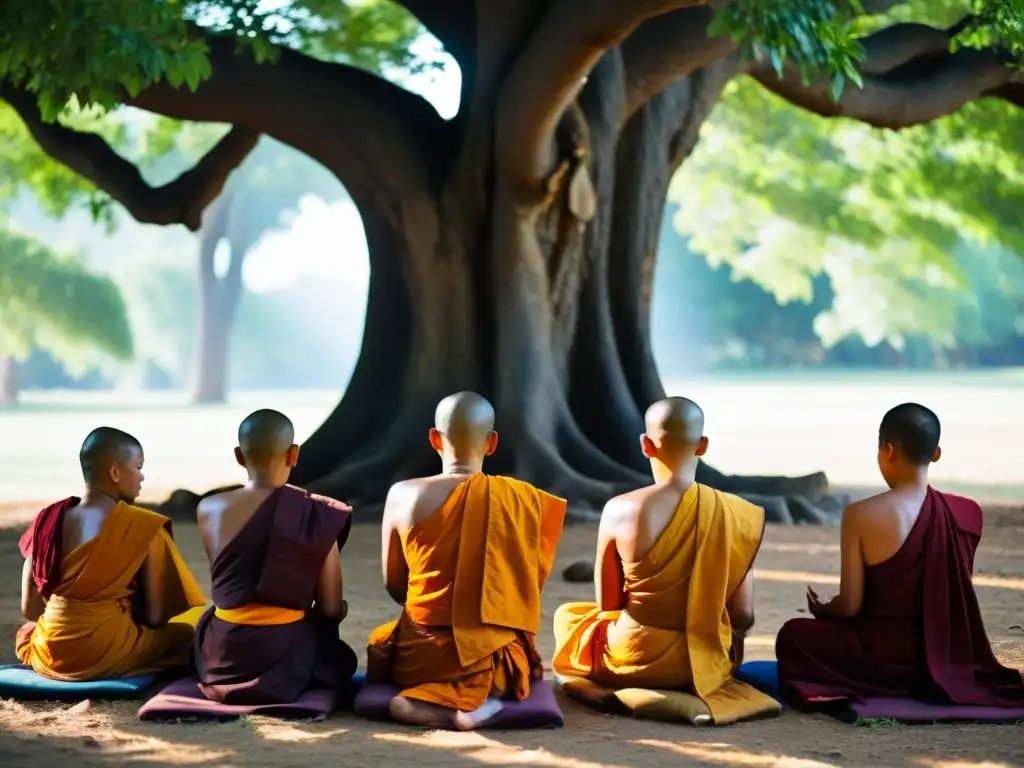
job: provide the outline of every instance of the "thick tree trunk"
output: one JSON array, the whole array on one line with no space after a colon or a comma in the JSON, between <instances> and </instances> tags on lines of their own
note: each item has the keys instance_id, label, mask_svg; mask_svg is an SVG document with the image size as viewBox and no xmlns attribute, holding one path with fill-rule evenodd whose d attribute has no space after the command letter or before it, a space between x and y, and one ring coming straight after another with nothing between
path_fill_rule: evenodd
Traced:
<instances>
[{"instance_id":1,"label":"thick tree trunk","mask_svg":"<svg viewBox=\"0 0 1024 768\"><path fill-rule=\"evenodd\" d=\"M197 404L214 404L227 402L227 371L231 332L242 288L242 264L248 244L231 235L235 229L229 226L232 199L229 185L223 196L212 204L205 214L200 232L200 251L198 263L199 309L197 321L194 384L192 400ZM226 238L230 248L230 261L226 272L222 276L216 273L215 256L218 245Z\"/></svg>"},{"instance_id":2,"label":"thick tree trunk","mask_svg":"<svg viewBox=\"0 0 1024 768\"><path fill-rule=\"evenodd\" d=\"M0 356L0 407L12 407L18 404L19 388L17 376L17 362L13 357L7 356Z\"/></svg>"},{"instance_id":3,"label":"thick tree trunk","mask_svg":"<svg viewBox=\"0 0 1024 768\"><path fill-rule=\"evenodd\" d=\"M231 122L254 127L310 155L337 174L361 212L368 238L371 274L363 345L351 380L336 409L302 447L293 480L313 490L356 503L365 516L396 480L437 470L439 464L426 439L437 402L447 394L471 388L493 400L500 443L487 470L512 474L569 498L575 519L588 519L613 494L648 481L649 472L638 446L644 408L664 394L650 344L650 297L655 255L669 178L696 144L698 132L726 83L738 70L731 40L705 36L708 14L680 0L557 2L510 0L474 14L475 3L451 0L417 5L463 65L463 101L457 118L445 123L423 101L364 73L286 53L275 66L258 68L213 44L214 76L195 99L172 89L152 88L132 103L183 119L221 120L229 102ZM732 478L704 466L700 478L726 490L773 495L774 519L824 519L821 509L803 498L821 496L821 479ZM670 34L665 40L659 16L675 9ZM676 54L676 33L687 37L686 53ZM807 511L794 514L783 495ZM632 46L621 45L632 34L640 35Z\"/></svg>"},{"instance_id":4,"label":"thick tree trunk","mask_svg":"<svg viewBox=\"0 0 1024 768\"><path fill-rule=\"evenodd\" d=\"M492 399L498 415L499 447L488 470L510 473L570 498L576 518L586 518L612 494L644 483L648 469L638 447L644 408L664 394L650 347L651 279L669 177L695 146L699 129L735 68L735 62L721 61L669 87L620 129L622 61L612 50L591 73L586 88L559 128L556 166L537 202L525 201L500 173L488 177L486 140L464 151L438 194L431 195L411 185L400 196L352 194L364 217L372 260L367 316L360 358L341 403L303 447L293 480L315 490L376 508L393 481L437 469L426 438L438 399L469 387ZM732 478L704 466L701 479L767 503L772 520L812 519L814 504L796 501L813 511L793 513L783 496L822 496L822 478Z\"/></svg>"}]
</instances>

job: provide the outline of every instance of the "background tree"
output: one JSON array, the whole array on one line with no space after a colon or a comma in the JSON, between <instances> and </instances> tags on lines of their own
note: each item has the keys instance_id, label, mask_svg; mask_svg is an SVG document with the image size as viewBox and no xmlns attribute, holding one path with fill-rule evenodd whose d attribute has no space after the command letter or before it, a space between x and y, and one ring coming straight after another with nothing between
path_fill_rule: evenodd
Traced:
<instances>
[{"instance_id":1,"label":"background tree","mask_svg":"<svg viewBox=\"0 0 1024 768\"><path fill-rule=\"evenodd\" d=\"M77 4L57 13L48 5L0 13L0 91L47 153L90 179L142 221L200 227L202 212L263 132L320 161L344 182L365 221L372 268L363 351L342 403L306 445L296 479L324 492L366 500L396 478L428 470L434 460L422 437L437 399L456 389L475 388L495 400L504 441L494 469L513 472L581 502L601 503L611 492L642 482L642 458L634 448L643 406L664 394L650 350L649 313L654 257L669 178L695 147L701 127L729 82L743 74L805 110L893 129L928 123L980 98L1024 102L1014 59L1020 53L1024 11L1014 0L964 3L972 18L950 30L874 16L898 3L740 0L717 11L695 0L501 0L406 0L405 4L459 62L463 85L459 115L445 122L423 100L363 70L331 60L337 44L323 30L342 30L353 3L296 2L268 12L255 0L209 0L178 4ZM151 188L107 143L55 121L72 94L101 106L132 105L174 118L232 124L232 128L192 169L168 184ZM825 491L824 476L796 479L728 477L705 466L699 478L726 490L817 497Z\"/></svg>"},{"instance_id":2,"label":"background tree","mask_svg":"<svg viewBox=\"0 0 1024 768\"><path fill-rule=\"evenodd\" d=\"M282 226L283 217L296 212L301 198L312 194L329 203L341 198L345 193L333 175L318 163L265 136L228 179L220 196L205 210L198 234L198 319L196 327L192 400L197 403L221 403L226 401L230 337L243 289L242 275L245 257L265 233ZM149 142L149 152L157 157L153 164L164 169L169 166L186 167L185 162L195 162L224 134L224 129L194 124L184 127L175 121L161 121ZM218 248L225 258L218 260Z\"/></svg>"},{"instance_id":3,"label":"background tree","mask_svg":"<svg viewBox=\"0 0 1024 768\"><path fill-rule=\"evenodd\" d=\"M85 373L85 362L98 351L118 361L128 361L133 355L132 337L124 303L116 285L107 277L90 273L80 261L56 254L37 241L0 228L0 405L15 405L18 394L17 365L36 347L43 349L73 373Z\"/></svg>"}]
</instances>

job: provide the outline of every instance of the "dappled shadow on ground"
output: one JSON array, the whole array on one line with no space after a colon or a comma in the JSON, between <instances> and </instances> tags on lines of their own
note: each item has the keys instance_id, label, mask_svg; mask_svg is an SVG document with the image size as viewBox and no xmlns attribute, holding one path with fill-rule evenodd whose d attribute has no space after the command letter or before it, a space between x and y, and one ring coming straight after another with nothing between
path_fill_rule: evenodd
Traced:
<instances>
[{"instance_id":1,"label":"dappled shadow on ground","mask_svg":"<svg viewBox=\"0 0 1024 768\"><path fill-rule=\"evenodd\" d=\"M225 724L141 723L134 717L139 703L96 703L85 713L66 706L0 703L0 765L133 765L302 766L310 768L413 765L417 768L515 765L576 768L624 768L630 766L748 766L752 768L825 768L848 765L995 768L1024 764L1024 726L932 726L868 728L843 725L821 716L786 713L780 718L716 729L705 729L604 715L562 699L567 726L559 730L465 734L423 731L361 720L344 712L319 722L291 722L255 717ZM776 630L802 608L805 579L827 584L839 572L834 528L771 528L758 560L757 627L749 642L748 658L772 658ZM999 582L979 589L985 620L997 654L1007 663L1024 666L1024 635L1019 582L1024 578L1024 529L1018 516L989 515L976 571ZM343 556L346 592L351 612L341 631L357 649L374 626L395 617L397 610L380 583L378 530L357 525ZM0 663L13 661L13 636L18 623L19 560L15 543L22 524L0 531ZM550 628L553 611L562 602L592 598L592 586L551 581L545 591L540 651L549 660L553 651ZM593 556L595 529L590 526L567 527L554 573L575 559ZM208 574L194 526L176 524L176 535L189 564L208 588Z\"/></svg>"}]
</instances>

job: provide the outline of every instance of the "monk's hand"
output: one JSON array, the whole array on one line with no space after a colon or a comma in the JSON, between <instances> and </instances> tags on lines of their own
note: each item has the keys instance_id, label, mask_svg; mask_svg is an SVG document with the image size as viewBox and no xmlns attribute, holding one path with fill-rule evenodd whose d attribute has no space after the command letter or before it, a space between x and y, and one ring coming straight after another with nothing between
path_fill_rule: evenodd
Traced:
<instances>
[{"instance_id":1,"label":"monk's hand","mask_svg":"<svg viewBox=\"0 0 1024 768\"><path fill-rule=\"evenodd\" d=\"M808 586L806 594L808 607L808 611L816 618L821 618L824 614L824 606L819 597L812 587Z\"/></svg>"}]
</instances>

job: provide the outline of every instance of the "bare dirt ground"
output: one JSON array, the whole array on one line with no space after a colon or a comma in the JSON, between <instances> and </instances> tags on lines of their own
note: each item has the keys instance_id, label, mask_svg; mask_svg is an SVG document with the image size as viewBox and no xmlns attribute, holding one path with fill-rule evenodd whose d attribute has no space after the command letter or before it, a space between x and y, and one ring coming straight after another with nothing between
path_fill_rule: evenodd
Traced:
<instances>
[{"instance_id":1,"label":"bare dirt ground","mask_svg":"<svg viewBox=\"0 0 1024 768\"><path fill-rule=\"evenodd\" d=\"M780 719L709 729L606 716L563 699L567 725L562 730L463 734L430 732L366 722L343 712L321 722L287 722L255 717L228 724L144 724L134 719L138 703L94 703L86 712L63 706L0 702L0 765L131 765L303 766L311 768L413 764L420 768L436 766L512 765L576 768L623 768L629 766L743 766L770 768L827 768L831 766L923 766L932 768L1024 766L1024 725L976 726L854 727L821 717L786 712ZM748 646L748 658L773 658L774 637L781 624L802 609L805 584L810 581L828 591L838 580L837 529L773 526L757 560L757 626ZM985 537L977 562L978 590L990 639L1002 662L1021 668L1024 662L1024 510L992 509L987 514ZM370 629L397 614L380 583L379 534L375 526L357 525L343 556L346 593L351 613L341 632L354 647L362 648ZM15 541L38 504L17 503L0 506L0 633L4 639L0 663L13 662L13 637L20 622L18 593L21 564ZM568 527L560 547L558 567L544 594L545 628L560 602L593 598L591 587L560 582L559 570L574 559L593 556L595 527ZM194 526L178 525L175 533L190 565L208 588L208 571ZM548 629L538 640L545 658L551 658L553 638Z\"/></svg>"}]
</instances>

